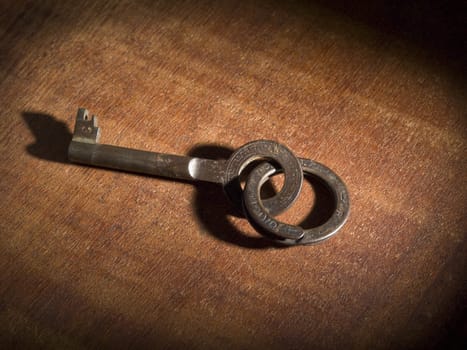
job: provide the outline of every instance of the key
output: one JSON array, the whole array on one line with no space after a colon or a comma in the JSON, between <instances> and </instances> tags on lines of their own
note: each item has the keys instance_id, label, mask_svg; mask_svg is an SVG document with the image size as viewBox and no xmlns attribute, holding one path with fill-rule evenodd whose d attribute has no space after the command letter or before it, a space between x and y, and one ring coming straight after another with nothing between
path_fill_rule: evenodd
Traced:
<instances>
[{"instance_id":1,"label":"key","mask_svg":"<svg viewBox=\"0 0 467 350\"><path fill-rule=\"evenodd\" d=\"M80 108L78 112L73 136L68 151L69 161L89 165L182 180L213 182L222 185L228 197L239 211L243 211L243 194L240 184L239 177L242 171L252 162L264 159L274 160L285 176L283 187L274 197L263 200L262 204L268 214L274 216L284 211L293 204L300 193L303 179L303 174L300 162L288 148L274 141L260 140L248 143L237 150L226 160L214 160L145 151L99 143L100 131L96 115L91 117L86 109ZM298 239L300 235L292 234L286 234L287 238Z\"/></svg>"},{"instance_id":2,"label":"key","mask_svg":"<svg viewBox=\"0 0 467 350\"><path fill-rule=\"evenodd\" d=\"M349 214L349 197L345 184L332 170L321 164L312 160L295 157L288 148L274 141L260 140L248 143L237 150L226 160L213 160L144 151L99 143L100 129L97 124L97 116L90 117L87 109L79 108L74 133L68 152L70 161L78 163L183 180L206 181L222 185L225 193L239 211L243 210L246 217L253 226L268 237L286 246L312 244L325 240L336 233L345 223ZM328 186L334 197L335 206L333 214L324 224L318 227L307 229L283 223L273 218L294 203L301 189L304 173L316 176ZM280 192L271 198L263 199L260 196L261 187L271 176L280 172L284 173L285 177L284 185ZM247 178L244 191L240 186L239 175L250 163L259 160L272 160L274 163L262 162L254 167Z\"/></svg>"}]
</instances>

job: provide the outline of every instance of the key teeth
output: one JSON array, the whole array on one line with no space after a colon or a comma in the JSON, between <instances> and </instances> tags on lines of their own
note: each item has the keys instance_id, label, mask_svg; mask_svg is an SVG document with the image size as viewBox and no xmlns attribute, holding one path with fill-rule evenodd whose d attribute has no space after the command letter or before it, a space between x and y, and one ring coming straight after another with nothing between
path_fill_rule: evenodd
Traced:
<instances>
[{"instance_id":1,"label":"key teeth","mask_svg":"<svg viewBox=\"0 0 467 350\"><path fill-rule=\"evenodd\" d=\"M98 126L98 119L94 114L90 119L88 110L84 108L79 108L77 114L76 122L73 137L73 141L92 143L98 143L100 136L100 129Z\"/></svg>"},{"instance_id":2,"label":"key teeth","mask_svg":"<svg viewBox=\"0 0 467 350\"><path fill-rule=\"evenodd\" d=\"M89 111L85 108L79 108L77 114L77 120L87 120L89 113Z\"/></svg>"},{"instance_id":3,"label":"key teeth","mask_svg":"<svg viewBox=\"0 0 467 350\"><path fill-rule=\"evenodd\" d=\"M98 116L92 115L91 119L89 116L89 111L85 108L79 108L77 114L77 121L92 122L92 127L98 127L97 122L98 118L96 117Z\"/></svg>"}]
</instances>

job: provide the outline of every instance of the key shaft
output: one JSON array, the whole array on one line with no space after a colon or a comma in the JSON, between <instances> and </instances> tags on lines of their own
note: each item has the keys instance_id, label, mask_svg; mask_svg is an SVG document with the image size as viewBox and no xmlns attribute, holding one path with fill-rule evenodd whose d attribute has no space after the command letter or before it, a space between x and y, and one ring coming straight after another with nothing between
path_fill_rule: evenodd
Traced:
<instances>
[{"instance_id":1,"label":"key shaft","mask_svg":"<svg viewBox=\"0 0 467 350\"><path fill-rule=\"evenodd\" d=\"M98 143L100 136L100 130L97 124L97 117L94 116L90 117L86 109L80 108L78 112L73 137L68 150L68 157L72 162L101 167L176 179L196 181L197 180L222 184L224 179L226 164L226 160L214 160L168 154L139 150L117 146Z\"/></svg>"},{"instance_id":2,"label":"key shaft","mask_svg":"<svg viewBox=\"0 0 467 350\"><path fill-rule=\"evenodd\" d=\"M153 152L133 149L117 146L103 144L71 141L68 153L70 161L77 163L138 173L183 180L200 181L204 181L222 184L225 170L225 160L214 160L167 154Z\"/></svg>"},{"instance_id":3,"label":"key shaft","mask_svg":"<svg viewBox=\"0 0 467 350\"><path fill-rule=\"evenodd\" d=\"M225 160L217 160L197 158L161 153L138 150L124 147L102 144L99 143L100 133L96 116L89 116L89 112L84 108L80 108L77 115L74 133L68 151L68 157L72 162L95 166L151 175L183 180L195 180L222 183L225 171Z\"/></svg>"}]
</instances>

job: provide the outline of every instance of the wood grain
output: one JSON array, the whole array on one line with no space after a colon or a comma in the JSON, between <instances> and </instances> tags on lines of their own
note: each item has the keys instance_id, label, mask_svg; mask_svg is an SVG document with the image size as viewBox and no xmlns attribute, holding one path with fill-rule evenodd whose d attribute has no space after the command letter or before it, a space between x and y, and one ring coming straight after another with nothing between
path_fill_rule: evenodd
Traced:
<instances>
[{"instance_id":1,"label":"wood grain","mask_svg":"<svg viewBox=\"0 0 467 350\"><path fill-rule=\"evenodd\" d=\"M260 349L351 348L435 348L465 343L466 268L466 146L467 102L463 55L452 55L448 46L435 49L399 32L387 32L336 7L328 8L312 2L108 1L4 1L0 6L0 82L1 92L0 165L0 347L5 348L243 348ZM190 184L75 165L67 162L66 153L77 107L85 107L100 117L102 142L168 153L223 157L248 141L265 138L283 142L299 156L322 162L339 174L348 186L352 203L351 218L338 235L318 246L273 249L242 219L234 215L220 188L206 184ZM314 201L318 215L321 193L307 185L297 205L282 217L292 222L306 221Z\"/></svg>"}]
</instances>

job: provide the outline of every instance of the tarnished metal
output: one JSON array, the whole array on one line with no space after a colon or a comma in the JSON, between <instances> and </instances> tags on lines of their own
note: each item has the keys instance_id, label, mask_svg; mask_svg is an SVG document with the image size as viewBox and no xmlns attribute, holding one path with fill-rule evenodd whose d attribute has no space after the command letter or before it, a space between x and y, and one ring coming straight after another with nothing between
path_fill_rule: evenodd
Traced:
<instances>
[{"instance_id":1,"label":"tarnished metal","mask_svg":"<svg viewBox=\"0 0 467 350\"><path fill-rule=\"evenodd\" d=\"M99 143L100 130L95 116L90 117L87 109L79 108L73 137L69 147L68 154L70 161L78 163L183 180L206 181L222 185L227 196L240 211L244 210L248 219L271 237L287 245L315 243L331 236L344 224L349 212L348 194L344 184L331 170L320 164L311 160L296 158L288 148L274 141L264 140L253 141L241 147L226 160L214 160L145 151ZM313 174L324 180L333 192L336 205L335 213L324 225L308 230L279 222L273 217L292 205L300 193L303 179L303 172ZM284 172L285 179L281 190L273 198L260 199L260 187L276 172ZM268 160L255 166L247 178L245 192L241 189L239 177L243 170L254 161Z\"/></svg>"},{"instance_id":2,"label":"tarnished metal","mask_svg":"<svg viewBox=\"0 0 467 350\"><path fill-rule=\"evenodd\" d=\"M331 170L325 166L317 162L311 160L299 158L303 171L308 174L314 175L324 182L331 191L334 198L335 207L332 215L323 225L309 229L305 229L301 227L280 222L273 217L265 207L260 197L260 191L262 186L272 175L281 171L268 163L264 163L253 169L248 177L243 195L246 212L249 218L256 224L268 233L281 238L281 243L288 245L307 244L311 244L320 242L332 236L343 226L347 219L350 211L350 205L348 192L346 187L342 180Z\"/></svg>"},{"instance_id":3,"label":"tarnished metal","mask_svg":"<svg viewBox=\"0 0 467 350\"><path fill-rule=\"evenodd\" d=\"M237 207L241 206L243 198L242 191L239 191L240 187L239 174L252 162L263 159L276 161L285 175L285 180L280 192L273 197L264 200L263 205L271 215L275 215L279 214L292 205L300 193L303 180L303 173L299 161L287 147L276 142L267 140L257 140L249 143L236 150L227 161L226 171L223 178L224 189L229 198Z\"/></svg>"},{"instance_id":4,"label":"tarnished metal","mask_svg":"<svg viewBox=\"0 0 467 350\"><path fill-rule=\"evenodd\" d=\"M100 136L100 130L97 125L97 117L95 116L90 117L88 110L83 108L78 108L77 116L72 141L76 142L89 143L98 143Z\"/></svg>"}]
</instances>

